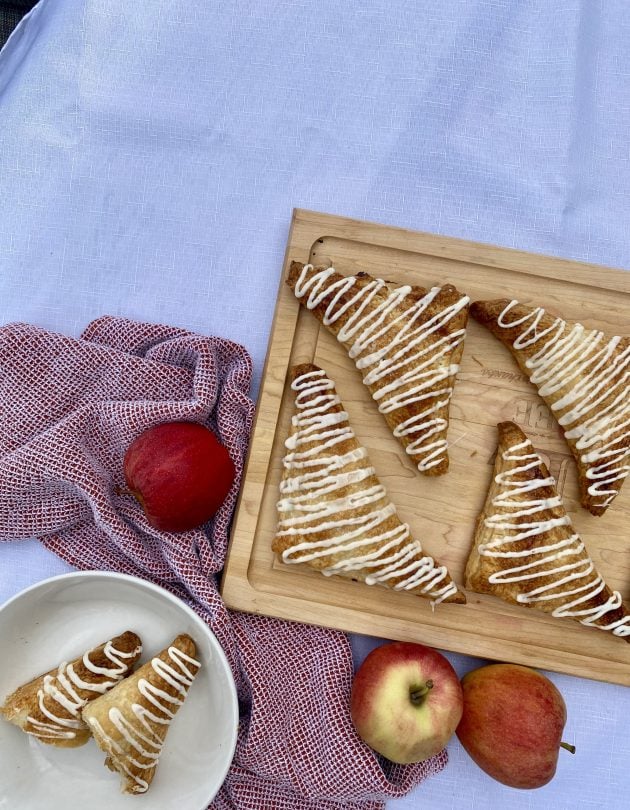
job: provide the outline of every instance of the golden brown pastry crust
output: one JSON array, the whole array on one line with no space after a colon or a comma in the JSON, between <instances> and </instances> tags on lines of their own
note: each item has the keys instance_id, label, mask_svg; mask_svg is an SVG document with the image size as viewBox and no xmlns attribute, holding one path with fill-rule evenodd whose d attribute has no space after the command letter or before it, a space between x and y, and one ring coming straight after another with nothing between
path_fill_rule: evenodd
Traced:
<instances>
[{"instance_id":1,"label":"golden brown pastry crust","mask_svg":"<svg viewBox=\"0 0 630 810\"><path fill-rule=\"evenodd\" d=\"M477 521L475 536L465 572L466 587L476 592L495 595L512 604L523 605L604 629L630 640L630 615L623 605L620 595L609 588L595 569L586 549L573 528L548 469L522 430L511 421L498 424L499 440L492 481L483 510Z\"/></svg>"},{"instance_id":2,"label":"golden brown pastry crust","mask_svg":"<svg viewBox=\"0 0 630 810\"><path fill-rule=\"evenodd\" d=\"M287 445L280 491L278 532L273 542L273 549L288 563L305 562L317 570L372 584L378 583L394 590L405 590L430 599L435 603L443 601L464 603L465 597L452 580L447 570L422 550L421 544L410 536L409 527L402 523L371 465L366 451L357 441L333 384L323 370L312 364L302 364L292 370L292 385L296 393L296 411Z\"/></svg>"},{"instance_id":3,"label":"golden brown pastry crust","mask_svg":"<svg viewBox=\"0 0 630 810\"><path fill-rule=\"evenodd\" d=\"M24 684L7 697L0 711L5 718L44 743L60 747L76 747L84 744L90 737L89 727L81 720L81 710L90 701L97 699L102 692L112 688L130 672L143 651L140 639L134 632L128 631L91 650L69 663L64 663ZM95 672L89 667L106 669L106 673Z\"/></svg>"},{"instance_id":4,"label":"golden brown pastry crust","mask_svg":"<svg viewBox=\"0 0 630 810\"><path fill-rule=\"evenodd\" d=\"M508 298L490 301L477 301L471 305L471 314L509 348L522 371L532 381L558 421L577 463L581 505L594 515L602 515L619 492L630 469L630 337L611 337L595 330L587 330L575 321L566 321L541 309L512 302ZM571 340L562 348L561 340Z\"/></svg>"},{"instance_id":5,"label":"golden brown pastry crust","mask_svg":"<svg viewBox=\"0 0 630 810\"><path fill-rule=\"evenodd\" d=\"M100 748L107 754L105 765L121 775L121 789L123 793L138 794L146 792L152 782L170 722L183 703L189 688L200 667L200 663L195 659L196 645L190 636L183 634L176 637L172 643L104 696L94 701L84 709L83 716Z\"/></svg>"},{"instance_id":6,"label":"golden brown pastry crust","mask_svg":"<svg viewBox=\"0 0 630 810\"><path fill-rule=\"evenodd\" d=\"M447 437L450 400L461 355L468 314L469 299L450 284L430 290L417 286L407 288L407 294L400 294L405 288L384 282L365 273L346 277L328 268L307 266L292 261L286 281L298 298L343 344L351 354L388 425L422 473L432 476L444 474L448 470ZM377 323L359 352L355 342ZM382 353L370 363L366 358L375 353ZM315 304L312 295L320 300ZM353 329L362 320L362 326Z\"/></svg>"}]
</instances>

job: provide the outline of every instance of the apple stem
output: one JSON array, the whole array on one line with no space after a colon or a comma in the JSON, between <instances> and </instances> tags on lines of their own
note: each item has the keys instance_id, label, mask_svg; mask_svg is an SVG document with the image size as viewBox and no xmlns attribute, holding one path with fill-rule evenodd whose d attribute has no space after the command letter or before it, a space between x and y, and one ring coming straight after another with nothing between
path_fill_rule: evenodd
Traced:
<instances>
[{"instance_id":1,"label":"apple stem","mask_svg":"<svg viewBox=\"0 0 630 810\"><path fill-rule=\"evenodd\" d=\"M424 685L414 689L410 693L410 699L413 705L421 705L429 691L433 688L433 681L429 679Z\"/></svg>"},{"instance_id":2,"label":"apple stem","mask_svg":"<svg viewBox=\"0 0 630 810\"><path fill-rule=\"evenodd\" d=\"M128 489L127 488L116 485L115 488L115 493L120 496L133 496L133 492Z\"/></svg>"},{"instance_id":3,"label":"apple stem","mask_svg":"<svg viewBox=\"0 0 630 810\"><path fill-rule=\"evenodd\" d=\"M572 754L575 754L577 748L573 745L562 741L560 744L561 747L568 751Z\"/></svg>"}]
</instances>

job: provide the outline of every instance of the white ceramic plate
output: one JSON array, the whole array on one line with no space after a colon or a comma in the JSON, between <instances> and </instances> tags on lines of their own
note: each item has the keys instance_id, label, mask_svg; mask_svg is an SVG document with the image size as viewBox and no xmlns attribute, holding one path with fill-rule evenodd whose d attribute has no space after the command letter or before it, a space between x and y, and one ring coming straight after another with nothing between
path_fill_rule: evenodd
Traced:
<instances>
[{"instance_id":1,"label":"white ceramic plate","mask_svg":"<svg viewBox=\"0 0 630 810\"><path fill-rule=\"evenodd\" d=\"M234 753L238 721L237 697L231 671L219 643L204 622L186 605L163 589L135 577L103 572L82 572L53 577L23 591L0 608L0 702L21 684L96 645L129 629L139 634L143 643L142 664L166 646L180 633L189 633L196 643L201 668L169 730L154 779L146 795L126 796L120 793L119 777L104 766L104 754L91 739L83 747L63 749L43 744L0 718L0 809L5 810L56 810L85 807L95 810L205 810L225 778Z\"/></svg>"}]
</instances>

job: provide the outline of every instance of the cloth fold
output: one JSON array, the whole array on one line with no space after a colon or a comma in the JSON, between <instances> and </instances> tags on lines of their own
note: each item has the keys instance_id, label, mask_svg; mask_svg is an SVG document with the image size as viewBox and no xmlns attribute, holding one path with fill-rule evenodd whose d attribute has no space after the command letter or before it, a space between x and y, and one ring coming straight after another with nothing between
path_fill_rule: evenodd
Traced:
<instances>
[{"instance_id":1,"label":"cloth fold","mask_svg":"<svg viewBox=\"0 0 630 810\"><path fill-rule=\"evenodd\" d=\"M353 660L348 640L341 632L228 611L219 594L219 579L227 551L230 525L242 476L255 407L248 396L252 370L250 357L242 346L222 338L202 336L180 329L105 316L91 323L78 340L25 324L11 324L0 328L0 541L39 536L46 547L77 568L119 571L153 581L180 597L209 624L227 655L236 683L240 706L239 737L234 761L224 785L210 807L220 810L334 810L352 807L377 810L388 797L400 796L445 765L446 753L414 766L395 766L376 756L356 735L348 712ZM124 485L122 461L125 449L138 434L155 423L179 419L200 421L214 430L230 453L237 472L234 485L220 510L205 528L179 534L163 533L150 527L135 500L116 491Z\"/></svg>"}]
</instances>

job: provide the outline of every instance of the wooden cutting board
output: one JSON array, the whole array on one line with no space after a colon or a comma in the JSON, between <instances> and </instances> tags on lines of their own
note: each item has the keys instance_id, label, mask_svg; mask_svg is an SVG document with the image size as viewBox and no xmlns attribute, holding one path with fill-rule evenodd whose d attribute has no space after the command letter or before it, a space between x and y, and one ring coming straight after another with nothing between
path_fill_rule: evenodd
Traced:
<instances>
[{"instance_id":1,"label":"wooden cutting board","mask_svg":"<svg viewBox=\"0 0 630 810\"><path fill-rule=\"evenodd\" d=\"M294 211L247 465L222 584L224 602L234 609L392 639L409 640L485 658L509 661L585 677L630 685L630 643L568 620L557 620L531 609L507 605L497 598L467 592L467 605L441 604L433 611L429 602L413 595L322 576L304 566L282 564L271 551L284 447L293 410L293 395L286 382L288 369L295 363L313 362L324 368L335 382L359 441L366 446L373 464L401 516L429 552L446 564L460 585L477 518L488 490L496 447L496 423L511 419L520 425L549 464L575 526L608 584L630 601L630 482L603 517L593 517L579 506L575 464L553 416L506 349L488 331L470 319L459 375L451 402L449 435L450 470L445 477L428 478L418 473L388 429L343 347L299 304L283 280L291 260L333 265L347 275L362 269L395 282L430 286L450 282L475 299L507 297L538 305L614 334L629 333L630 273L612 269L298 210Z\"/></svg>"}]
</instances>

